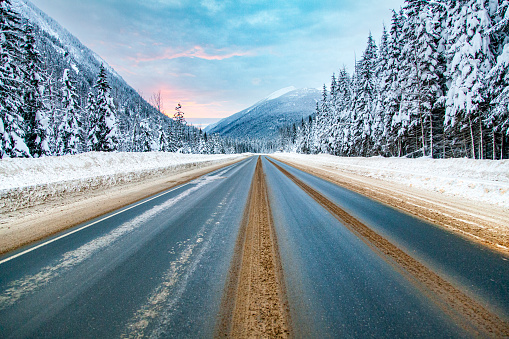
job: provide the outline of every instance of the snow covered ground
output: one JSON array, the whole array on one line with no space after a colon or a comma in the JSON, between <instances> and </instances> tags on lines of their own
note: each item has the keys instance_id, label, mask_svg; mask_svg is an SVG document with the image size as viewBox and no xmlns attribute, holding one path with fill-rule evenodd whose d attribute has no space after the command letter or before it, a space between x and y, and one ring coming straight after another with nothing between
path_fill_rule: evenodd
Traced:
<instances>
[{"instance_id":1,"label":"snow covered ground","mask_svg":"<svg viewBox=\"0 0 509 339\"><path fill-rule=\"evenodd\" d=\"M75 155L25 159L0 159L0 213L15 210L19 208L37 205L52 196L63 196L67 193L80 192L96 188L105 188L130 182L136 181L166 173L174 173L193 168L197 168L241 158L243 155L199 155L156 152L138 153L112 153L91 152Z\"/></svg>"},{"instance_id":2,"label":"snow covered ground","mask_svg":"<svg viewBox=\"0 0 509 339\"><path fill-rule=\"evenodd\" d=\"M50 196L60 196L65 193L80 192L99 187L104 188L135 181L165 173L172 173L232 160L246 155L198 155L155 152L141 153L110 153L91 152L77 155L34 159L0 159L0 211L10 211L22 207L36 205ZM468 199L472 201L494 204L504 208L509 208L509 160L498 161L463 159L434 159L424 158L418 159L373 157L369 158L345 158L326 155L310 155L279 153L275 157L345 172L358 174L403 185Z\"/></svg>"},{"instance_id":3,"label":"snow covered ground","mask_svg":"<svg viewBox=\"0 0 509 339\"><path fill-rule=\"evenodd\" d=\"M278 153L276 158L347 172L387 181L403 185L441 193L446 195L464 198L475 202L492 204L509 209L509 160L496 161L488 160L458 159L436 159L422 158L418 159L400 158L385 158L381 157L361 158L357 157L349 158L337 157L329 155L310 155Z\"/></svg>"}]
</instances>

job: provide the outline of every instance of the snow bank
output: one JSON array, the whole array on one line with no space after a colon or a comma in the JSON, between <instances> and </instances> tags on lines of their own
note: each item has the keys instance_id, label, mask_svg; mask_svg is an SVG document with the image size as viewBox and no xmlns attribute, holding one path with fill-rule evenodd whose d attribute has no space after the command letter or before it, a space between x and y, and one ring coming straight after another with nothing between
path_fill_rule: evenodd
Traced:
<instances>
[{"instance_id":1,"label":"snow bank","mask_svg":"<svg viewBox=\"0 0 509 339\"><path fill-rule=\"evenodd\" d=\"M509 209L509 160L496 161L488 160L458 159L438 159L422 158L418 159L373 157L369 158L354 157L350 158L327 155L313 155L287 154L283 153L275 156L276 158L308 164L334 170L338 170L397 183L403 185L437 192L451 196L456 196L477 202L495 204Z\"/></svg>"},{"instance_id":2,"label":"snow bank","mask_svg":"<svg viewBox=\"0 0 509 339\"><path fill-rule=\"evenodd\" d=\"M199 155L156 152L140 153L112 153L91 152L82 154L56 157L48 157L33 159L0 159L0 212L6 212L25 207L37 205L46 200L57 196L65 199L65 195L100 188L107 188L126 183L143 180L167 174L174 174L192 168L198 168L231 160L237 159L243 155Z\"/></svg>"}]
</instances>

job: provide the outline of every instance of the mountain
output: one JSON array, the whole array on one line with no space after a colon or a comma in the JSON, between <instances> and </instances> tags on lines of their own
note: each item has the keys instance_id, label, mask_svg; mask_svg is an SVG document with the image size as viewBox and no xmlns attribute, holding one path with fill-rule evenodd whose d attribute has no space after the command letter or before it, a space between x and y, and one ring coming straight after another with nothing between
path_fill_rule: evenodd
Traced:
<instances>
[{"instance_id":1,"label":"mountain","mask_svg":"<svg viewBox=\"0 0 509 339\"><path fill-rule=\"evenodd\" d=\"M38 48L47 62L48 60L52 66L61 64L61 58L65 60L64 65L69 66L76 74L83 73L92 73L95 77L99 71L100 64L103 64L111 77L122 83L123 86L129 87L121 77L97 54L85 46L74 36L53 19L46 14L28 0L11 0L14 10L18 13L36 29L38 40ZM47 58L48 54L54 58Z\"/></svg>"},{"instance_id":2,"label":"mountain","mask_svg":"<svg viewBox=\"0 0 509 339\"><path fill-rule=\"evenodd\" d=\"M81 110L79 119L86 129L90 119L87 107L89 94L96 95L94 87L96 84L101 66L105 69L108 83L111 88L111 93L116 109L116 119L119 143L117 150L122 151L148 151L161 150L163 141L166 145L169 140L163 140L162 135L170 136L175 134L176 125L173 120L158 111L152 106L135 90L110 66L97 54L84 45L80 41L57 22L43 12L28 0L11 0L12 8L20 19L22 25L28 23L33 29L36 47L44 66L44 95L45 105L48 111L49 127L48 135L51 151L50 155L57 154L56 145L57 133L56 128L61 120L62 104L62 90L64 73L70 76L76 83L75 88Z\"/></svg>"},{"instance_id":3,"label":"mountain","mask_svg":"<svg viewBox=\"0 0 509 339\"><path fill-rule=\"evenodd\" d=\"M238 139L255 138L261 139L276 138L278 135L279 128L300 122L302 118L306 118L314 113L316 109L316 104L321 98L322 92L317 89L306 88L302 89L296 89L293 87L288 87L277 91L252 106L229 117L223 119L215 124L207 126L205 130L208 133L216 133L221 135Z\"/></svg>"}]
</instances>

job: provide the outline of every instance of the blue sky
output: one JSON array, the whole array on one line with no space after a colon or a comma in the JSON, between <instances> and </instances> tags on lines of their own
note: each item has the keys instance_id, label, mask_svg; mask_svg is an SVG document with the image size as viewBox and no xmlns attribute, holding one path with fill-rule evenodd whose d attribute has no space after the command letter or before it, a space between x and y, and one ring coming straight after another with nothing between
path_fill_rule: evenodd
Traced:
<instances>
[{"instance_id":1,"label":"blue sky","mask_svg":"<svg viewBox=\"0 0 509 339\"><path fill-rule=\"evenodd\" d=\"M351 73L356 55L361 56L370 30L378 41L384 24L390 26L391 10L403 6L403 0L347 0L284 0L223 0L31 0L34 4L55 19L108 62L134 88L147 98L161 90L166 111L173 115L173 107L180 101L188 118L223 118L247 107L280 88L291 86L320 88L324 83L329 84L331 75L344 65Z\"/></svg>"}]
</instances>

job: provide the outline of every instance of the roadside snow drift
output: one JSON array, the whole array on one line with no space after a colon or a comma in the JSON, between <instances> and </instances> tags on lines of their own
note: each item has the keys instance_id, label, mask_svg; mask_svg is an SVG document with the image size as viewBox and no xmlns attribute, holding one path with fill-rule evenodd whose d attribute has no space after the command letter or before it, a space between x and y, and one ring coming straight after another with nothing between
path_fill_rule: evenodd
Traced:
<instances>
[{"instance_id":1,"label":"roadside snow drift","mask_svg":"<svg viewBox=\"0 0 509 339\"><path fill-rule=\"evenodd\" d=\"M327 155L310 155L279 153L274 156L282 160L293 161L327 169L350 173L392 182L406 186L437 192L451 196L461 197L475 202L495 204L502 207L509 208L509 160L479 160L460 158L462 159L440 159L420 158L416 159L402 158L390 158L376 157L366 158L354 157L350 158Z\"/></svg>"},{"instance_id":2,"label":"roadside snow drift","mask_svg":"<svg viewBox=\"0 0 509 339\"><path fill-rule=\"evenodd\" d=\"M156 152L138 153L112 153L91 152L76 155L23 159L17 158L0 160L0 213L40 204L49 198L57 196L65 200L65 195L100 188L107 188L122 184L144 180L167 174L174 174L190 169L199 168L240 158L243 155L199 155Z\"/></svg>"}]
</instances>

